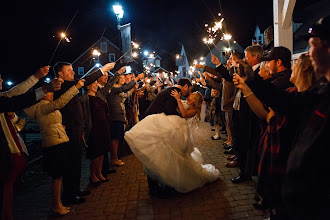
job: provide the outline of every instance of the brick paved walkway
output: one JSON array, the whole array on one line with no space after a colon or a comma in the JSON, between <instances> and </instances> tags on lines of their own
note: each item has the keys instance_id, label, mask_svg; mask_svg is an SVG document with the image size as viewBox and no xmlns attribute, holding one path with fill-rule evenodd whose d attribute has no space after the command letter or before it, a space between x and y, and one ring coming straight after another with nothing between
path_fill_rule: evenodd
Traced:
<instances>
[{"instance_id":1,"label":"brick paved walkway","mask_svg":"<svg viewBox=\"0 0 330 220\"><path fill-rule=\"evenodd\" d=\"M193 192L165 199L150 197L148 193L148 189L147 178L142 168L141 164L134 155L132 155L122 158L126 165L117 169L117 173L109 176L110 182L104 183L97 188L91 188L92 194L86 197L87 201L83 204L71 206L71 213L63 217L56 217L51 215L50 211L50 180L45 173L37 172L33 180L18 184L18 187L14 203L14 215L16 219L120 219L237 219L263 219L263 213L254 209L252 205L254 202L253 198L255 193L255 181L252 181L235 185L231 183L231 178L236 177L238 173L237 168L226 168L224 165L226 161L226 155L223 154L222 141L213 141L210 137L214 134L210 130L209 124L202 122L198 129L194 131L195 143L203 155L205 163L211 163L220 170L221 176L219 180ZM83 159L82 182L83 186L87 186L89 171L89 161Z\"/></svg>"}]
</instances>

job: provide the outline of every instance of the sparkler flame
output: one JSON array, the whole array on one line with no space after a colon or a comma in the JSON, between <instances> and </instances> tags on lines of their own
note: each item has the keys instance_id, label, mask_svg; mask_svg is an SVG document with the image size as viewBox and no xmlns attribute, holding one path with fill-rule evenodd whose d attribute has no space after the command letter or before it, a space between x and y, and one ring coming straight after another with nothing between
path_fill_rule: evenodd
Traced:
<instances>
[{"instance_id":1,"label":"sparkler flame","mask_svg":"<svg viewBox=\"0 0 330 220\"><path fill-rule=\"evenodd\" d=\"M135 43L136 42L131 41L132 44L135 49L138 49L139 48L139 44Z\"/></svg>"},{"instance_id":2,"label":"sparkler flame","mask_svg":"<svg viewBox=\"0 0 330 220\"><path fill-rule=\"evenodd\" d=\"M232 37L232 35L230 34L224 34L223 36L224 40L230 40Z\"/></svg>"},{"instance_id":3,"label":"sparkler flame","mask_svg":"<svg viewBox=\"0 0 330 220\"><path fill-rule=\"evenodd\" d=\"M137 52L133 52L132 55L133 59L134 58L138 57L138 53Z\"/></svg>"},{"instance_id":4,"label":"sparkler flame","mask_svg":"<svg viewBox=\"0 0 330 220\"><path fill-rule=\"evenodd\" d=\"M100 56L101 54L98 50L94 49L96 50L93 50L92 54L95 56Z\"/></svg>"}]
</instances>

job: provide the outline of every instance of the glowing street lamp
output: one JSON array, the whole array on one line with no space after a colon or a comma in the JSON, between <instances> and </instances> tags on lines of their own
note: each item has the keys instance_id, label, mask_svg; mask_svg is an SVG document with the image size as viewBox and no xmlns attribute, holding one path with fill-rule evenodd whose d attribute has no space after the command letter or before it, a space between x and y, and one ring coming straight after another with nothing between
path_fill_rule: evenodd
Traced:
<instances>
[{"instance_id":1,"label":"glowing street lamp","mask_svg":"<svg viewBox=\"0 0 330 220\"><path fill-rule=\"evenodd\" d=\"M124 10L123 10L121 5L117 4L116 4L112 6L115 14L117 18L117 27L119 31L120 29L120 20L123 18Z\"/></svg>"},{"instance_id":2,"label":"glowing street lamp","mask_svg":"<svg viewBox=\"0 0 330 220\"><path fill-rule=\"evenodd\" d=\"M144 51L144 55L147 56L149 55L149 53L146 49L146 51Z\"/></svg>"},{"instance_id":3,"label":"glowing street lamp","mask_svg":"<svg viewBox=\"0 0 330 220\"><path fill-rule=\"evenodd\" d=\"M7 85L10 86L14 85L13 84L13 82L11 81L7 81Z\"/></svg>"}]
</instances>

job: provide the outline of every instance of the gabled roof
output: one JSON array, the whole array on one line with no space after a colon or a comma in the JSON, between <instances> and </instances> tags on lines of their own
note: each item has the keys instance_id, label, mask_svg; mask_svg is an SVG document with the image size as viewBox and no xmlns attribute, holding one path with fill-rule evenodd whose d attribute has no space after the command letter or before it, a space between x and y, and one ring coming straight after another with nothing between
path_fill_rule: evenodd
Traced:
<instances>
[{"instance_id":1,"label":"gabled roof","mask_svg":"<svg viewBox=\"0 0 330 220\"><path fill-rule=\"evenodd\" d=\"M258 24L257 23L256 28L260 28L259 29L262 34L269 26L272 26L272 24L268 25L270 24Z\"/></svg>"},{"instance_id":2,"label":"gabled roof","mask_svg":"<svg viewBox=\"0 0 330 220\"><path fill-rule=\"evenodd\" d=\"M156 57L150 58L149 56L145 56L140 60L148 59L152 59L156 60L157 56L161 61L163 59L158 55L154 56Z\"/></svg>"},{"instance_id":3,"label":"gabled roof","mask_svg":"<svg viewBox=\"0 0 330 220\"><path fill-rule=\"evenodd\" d=\"M161 67L159 67L159 68L152 72L152 74L158 71L158 70L162 70L168 73L168 72L170 72L165 69Z\"/></svg>"},{"instance_id":4,"label":"gabled roof","mask_svg":"<svg viewBox=\"0 0 330 220\"><path fill-rule=\"evenodd\" d=\"M92 47L90 47L83 53L74 61L71 63L73 64L78 60L84 55L88 52L91 52L89 51L99 43L102 41L106 41L107 42L113 46L117 49L120 50L120 49L107 39L105 37L101 37L100 39L95 42L95 43L90 46Z\"/></svg>"}]
</instances>

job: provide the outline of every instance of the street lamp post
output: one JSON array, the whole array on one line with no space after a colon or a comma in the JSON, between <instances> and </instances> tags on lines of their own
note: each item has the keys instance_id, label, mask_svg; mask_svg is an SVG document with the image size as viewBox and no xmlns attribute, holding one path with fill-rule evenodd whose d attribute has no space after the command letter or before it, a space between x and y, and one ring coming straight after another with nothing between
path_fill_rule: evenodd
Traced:
<instances>
[{"instance_id":1,"label":"street lamp post","mask_svg":"<svg viewBox=\"0 0 330 220\"><path fill-rule=\"evenodd\" d=\"M121 37L120 26L121 28L120 22L123 17L124 11L125 10L123 10L121 5L117 3L118 4L116 4L112 6L117 19L117 28L119 32L119 56L121 56L122 48L121 41ZM121 60L120 61L121 63Z\"/></svg>"}]
</instances>

